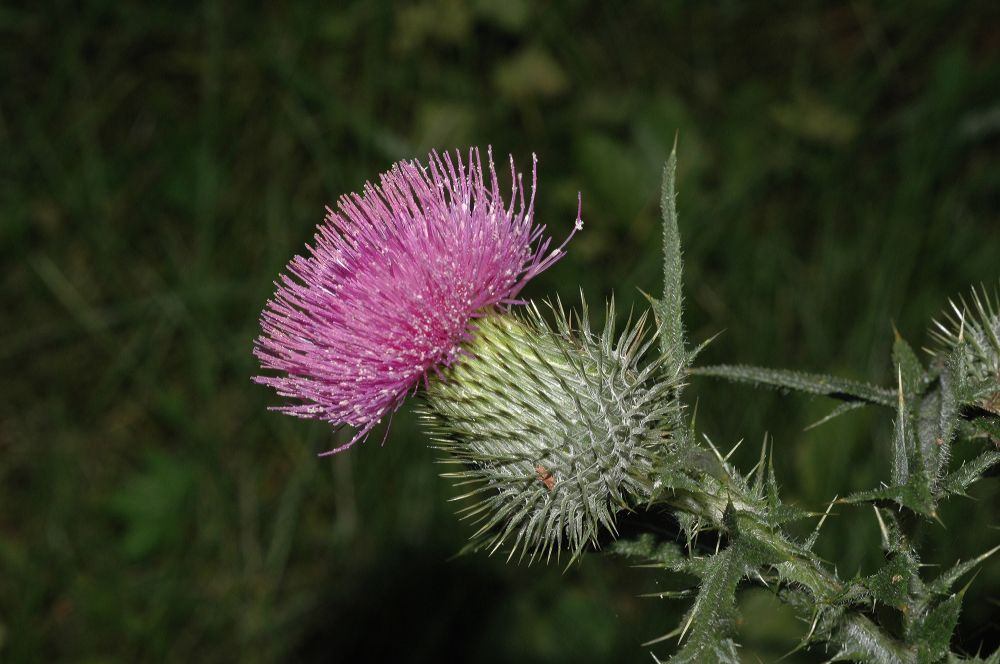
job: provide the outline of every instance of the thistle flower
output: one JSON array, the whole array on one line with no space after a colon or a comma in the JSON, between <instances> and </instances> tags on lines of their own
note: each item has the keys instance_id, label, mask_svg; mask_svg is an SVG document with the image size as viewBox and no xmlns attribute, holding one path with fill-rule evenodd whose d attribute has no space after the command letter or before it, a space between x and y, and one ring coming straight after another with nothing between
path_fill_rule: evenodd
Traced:
<instances>
[{"instance_id":1,"label":"thistle flower","mask_svg":"<svg viewBox=\"0 0 1000 664\"><path fill-rule=\"evenodd\" d=\"M577 317L577 330L560 308L554 308L556 323L552 327L532 304L526 316L505 315L484 318L469 348L470 355L458 362L428 388L421 416L435 442L461 469L447 475L472 488L460 498L473 498L475 502L461 511L480 525L473 544L495 550L507 542L512 553L548 558L565 545L576 554L604 528L614 532L615 513L651 497L657 486L657 466L671 448L671 436L660 426L670 406L671 382L655 379L661 359L640 367L640 360L653 342L644 333L645 315L615 341L613 303L602 334L592 332L585 311Z\"/></svg>"},{"instance_id":2,"label":"thistle flower","mask_svg":"<svg viewBox=\"0 0 1000 664\"><path fill-rule=\"evenodd\" d=\"M343 195L335 212L329 208L307 255L294 257L276 283L276 292L261 314L262 334L256 339L254 351L263 369L281 372L279 376L259 376L253 379L298 402L274 408L291 415L324 420L357 429L350 442L328 453L344 450L365 436L432 372L448 366L459 356L461 344L469 339L474 320L500 307L518 303L517 295L528 281L562 257L565 244L549 252L550 240L533 220L537 160L533 160L531 196L526 204L522 181L511 160L512 191L509 203L503 201L490 149L486 176L477 149L471 149L467 158L431 153L426 166L416 161L398 163L380 177L379 185L366 184L362 194Z\"/></svg>"},{"instance_id":3,"label":"thistle flower","mask_svg":"<svg viewBox=\"0 0 1000 664\"><path fill-rule=\"evenodd\" d=\"M981 293L972 288L972 307L963 296L959 298L960 305L951 300L950 304L952 311L944 313L944 322L935 321L931 333L945 351L950 351L958 347L966 348L966 356L963 365L964 378L982 394L977 404L987 410L1000 415L1000 296L992 299L984 287Z\"/></svg>"}]
</instances>

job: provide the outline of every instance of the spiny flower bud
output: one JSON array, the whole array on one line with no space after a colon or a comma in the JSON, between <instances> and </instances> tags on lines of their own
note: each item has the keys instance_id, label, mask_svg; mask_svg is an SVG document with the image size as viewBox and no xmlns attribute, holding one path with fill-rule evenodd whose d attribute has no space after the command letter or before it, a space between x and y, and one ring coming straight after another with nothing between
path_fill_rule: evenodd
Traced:
<instances>
[{"instance_id":1,"label":"spiny flower bud","mask_svg":"<svg viewBox=\"0 0 1000 664\"><path fill-rule=\"evenodd\" d=\"M1000 414L1000 296L991 298L984 286L981 293L972 288L972 307L968 305L964 297L960 297L959 304L950 301L952 312L944 312L944 322L936 321L931 332L946 352L962 346L966 349L966 360L963 364L964 374L963 378L972 385L985 388L986 394L977 402L981 407L996 414ZM988 390L991 384L999 387L994 391Z\"/></svg>"},{"instance_id":2,"label":"spiny flower bud","mask_svg":"<svg viewBox=\"0 0 1000 664\"><path fill-rule=\"evenodd\" d=\"M473 542L494 551L506 542L512 553L549 558L565 545L576 554L604 528L615 532L615 513L649 498L657 486L657 467L671 446L671 435L660 426L670 406L671 381L657 381L659 360L640 366L641 359L653 341L645 333L645 314L615 340L613 303L602 334L591 332L585 307L574 330L571 318L554 306L556 325L550 325L532 304L526 316L496 315L482 319L472 341L466 346L467 356L448 369L428 390L422 415L438 448L447 452L463 469L446 475L472 489L459 498L474 498L474 503L461 511L480 526Z\"/></svg>"}]
</instances>

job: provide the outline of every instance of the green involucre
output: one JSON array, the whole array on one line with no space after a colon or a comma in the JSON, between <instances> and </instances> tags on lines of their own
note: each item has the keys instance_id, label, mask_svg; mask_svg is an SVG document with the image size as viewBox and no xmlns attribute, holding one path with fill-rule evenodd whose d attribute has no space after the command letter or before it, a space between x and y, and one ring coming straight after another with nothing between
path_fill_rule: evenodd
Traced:
<instances>
[{"instance_id":1,"label":"green involucre","mask_svg":"<svg viewBox=\"0 0 1000 664\"><path fill-rule=\"evenodd\" d=\"M473 538L475 546L487 546L493 551L507 542L512 552L548 558L565 546L577 554L587 542L594 542L602 527L614 533L616 513L649 498L658 485L657 468L670 451L672 436L661 427L676 383L661 380L660 359L641 366L642 357L655 340L644 334L646 315L615 339L613 303L608 310L608 322L600 335L590 330L585 307L574 323L560 308L553 307L556 324L550 325L532 304L525 317L494 314L481 320L473 341L467 347L469 355L431 384L421 416L437 446L462 468L446 475L471 490L458 497L474 501L461 511L480 527Z\"/></svg>"},{"instance_id":2,"label":"green involucre","mask_svg":"<svg viewBox=\"0 0 1000 664\"><path fill-rule=\"evenodd\" d=\"M961 297L958 304L950 302L952 311L943 313L944 322L936 321L931 333L946 352L963 349L961 367L962 379L975 388L978 398L976 404L995 414L1000 414L1000 294L992 298L984 287L981 293L972 288L971 295L972 307L968 304L965 298Z\"/></svg>"}]
</instances>

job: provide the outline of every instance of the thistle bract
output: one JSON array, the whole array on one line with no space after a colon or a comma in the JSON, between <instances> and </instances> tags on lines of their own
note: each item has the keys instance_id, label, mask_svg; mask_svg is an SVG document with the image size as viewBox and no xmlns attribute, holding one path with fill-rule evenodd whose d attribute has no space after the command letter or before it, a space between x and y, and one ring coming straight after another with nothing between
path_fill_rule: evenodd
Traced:
<instances>
[{"instance_id":1,"label":"thistle bract","mask_svg":"<svg viewBox=\"0 0 1000 664\"><path fill-rule=\"evenodd\" d=\"M461 469L447 475L472 489L463 496L474 501L462 511L480 525L474 543L495 550L507 542L513 554L549 557L565 546L577 553L604 528L614 532L615 513L650 497L657 486L657 467L671 445L670 435L659 426L669 407L671 382L655 382L658 361L640 367L640 360L650 344L643 331L645 317L615 340L612 311L602 334L591 332L585 313L578 318L578 329L573 329L569 318L557 310L555 326L550 326L533 306L525 317L506 315L483 318L468 349L470 354L429 387L424 415L435 442Z\"/></svg>"},{"instance_id":2,"label":"thistle bract","mask_svg":"<svg viewBox=\"0 0 1000 664\"><path fill-rule=\"evenodd\" d=\"M973 289L971 295L971 304L963 297L959 299L959 303L951 302L951 311L944 314L944 322L936 321L932 334L946 351L951 351L960 348L964 351L961 366L964 380L980 394L977 404L983 408L996 414L1000 414L1000 301L1000 297L991 298L985 287L981 293Z\"/></svg>"},{"instance_id":3,"label":"thistle bract","mask_svg":"<svg viewBox=\"0 0 1000 664\"><path fill-rule=\"evenodd\" d=\"M533 168L531 197L526 203L522 184L511 159L512 190L509 204L503 200L490 152L485 172L477 150L471 150L467 159L431 153L427 167L416 161L399 163L381 177L379 185L366 184L363 193L341 197L337 211L330 210L306 256L297 256L289 263L261 317L262 335L256 340L254 351L264 369L279 371L279 376L260 376L255 379L297 402L276 408L291 415L320 419L357 428L356 435L338 452L362 438L433 370L450 365L469 336L470 323L500 305L512 304L526 282L560 258L563 246L551 252L542 226L535 226L533 212L535 173Z\"/></svg>"}]
</instances>

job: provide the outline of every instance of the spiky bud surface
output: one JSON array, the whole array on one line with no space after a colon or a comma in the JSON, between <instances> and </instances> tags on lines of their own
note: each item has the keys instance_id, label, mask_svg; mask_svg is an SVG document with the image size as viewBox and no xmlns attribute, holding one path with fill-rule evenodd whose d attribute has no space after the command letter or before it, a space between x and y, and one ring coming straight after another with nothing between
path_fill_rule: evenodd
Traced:
<instances>
[{"instance_id":1,"label":"spiky bud surface","mask_svg":"<svg viewBox=\"0 0 1000 664\"><path fill-rule=\"evenodd\" d=\"M465 356L429 387L422 416L435 442L460 469L446 475L471 489L461 497L473 502L461 511L480 526L473 543L495 550L505 544L522 556L549 558L566 546L576 554L604 528L614 532L616 513L649 498L657 487L657 466L670 450L671 436L661 425L670 404L671 382L657 379L658 360L641 366L642 358L651 343L644 333L645 316L615 339L613 306L602 334L592 332L585 312L577 318L577 325L558 307L551 326L533 305L525 316L496 315L481 319Z\"/></svg>"},{"instance_id":2,"label":"spiky bud surface","mask_svg":"<svg viewBox=\"0 0 1000 664\"><path fill-rule=\"evenodd\" d=\"M936 321L932 334L947 352L962 346L966 351L962 368L965 380L971 384L985 386L985 394L978 402L983 408L996 414L1000 414L1000 387L992 392L989 385L1000 386L1000 292L992 298L984 287L981 293L973 289L971 293L971 303L961 296L958 303L950 301L951 311L946 311L942 321Z\"/></svg>"}]
</instances>

